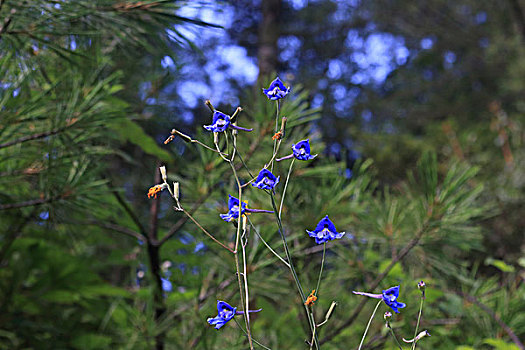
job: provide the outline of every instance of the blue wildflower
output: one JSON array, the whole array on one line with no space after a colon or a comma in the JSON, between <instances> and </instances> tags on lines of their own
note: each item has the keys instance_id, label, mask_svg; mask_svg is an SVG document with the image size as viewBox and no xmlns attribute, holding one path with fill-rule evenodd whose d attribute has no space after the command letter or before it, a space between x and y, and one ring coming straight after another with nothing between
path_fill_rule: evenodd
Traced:
<instances>
[{"instance_id":1,"label":"blue wildflower","mask_svg":"<svg viewBox=\"0 0 525 350\"><path fill-rule=\"evenodd\" d=\"M229 127L239 130L246 131L252 131L253 129L242 128L231 123L231 117L219 111L214 111L212 119L212 124L202 126L207 130L213 132L223 132Z\"/></svg>"},{"instance_id":2,"label":"blue wildflower","mask_svg":"<svg viewBox=\"0 0 525 350\"><path fill-rule=\"evenodd\" d=\"M292 151L293 153L289 155L282 158L276 159L276 161L280 161L294 157L299 160L303 160L304 161L314 159L317 155L318 154L312 155L311 156L311 152L309 143L309 139L304 140L300 141L296 144L292 144Z\"/></svg>"},{"instance_id":3,"label":"blue wildflower","mask_svg":"<svg viewBox=\"0 0 525 350\"><path fill-rule=\"evenodd\" d=\"M239 219L239 200L233 196L229 195L228 208L229 208L228 213L224 214L220 214L220 216L224 221L229 222L235 219ZM273 213L273 211L259 209L255 209L247 208L247 203L243 202L241 206L241 216L247 213Z\"/></svg>"},{"instance_id":4,"label":"blue wildflower","mask_svg":"<svg viewBox=\"0 0 525 350\"><path fill-rule=\"evenodd\" d=\"M161 277L162 286L162 290L166 292L171 292L172 290L172 284L169 280L168 278L163 278Z\"/></svg>"},{"instance_id":5,"label":"blue wildflower","mask_svg":"<svg viewBox=\"0 0 525 350\"><path fill-rule=\"evenodd\" d=\"M219 329L232 319L235 316L237 308L232 306L227 303L223 301L217 301L218 316L212 318L208 318L207 321L210 325L215 325L214 329Z\"/></svg>"},{"instance_id":6,"label":"blue wildflower","mask_svg":"<svg viewBox=\"0 0 525 350\"><path fill-rule=\"evenodd\" d=\"M214 132L222 132L226 130L231 123L231 119L230 116L218 111L213 112L212 123L211 125L205 125L203 126L206 130Z\"/></svg>"},{"instance_id":7,"label":"blue wildflower","mask_svg":"<svg viewBox=\"0 0 525 350\"><path fill-rule=\"evenodd\" d=\"M403 308L407 305L396 300L399 296L399 286L395 286L382 291L382 294L375 294L360 292L353 291L354 294L361 295L383 300L387 306L389 306L395 313L399 313L399 308Z\"/></svg>"},{"instance_id":8,"label":"blue wildflower","mask_svg":"<svg viewBox=\"0 0 525 350\"><path fill-rule=\"evenodd\" d=\"M305 140L302 140L296 144L292 145L293 156L297 159L300 160L309 160L314 158L318 155L312 155L310 154L310 150L309 139Z\"/></svg>"},{"instance_id":9,"label":"blue wildflower","mask_svg":"<svg viewBox=\"0 0 525 350\"><path fill-rule=\"evenodd\" d=\"M228 208L228 213L224 214L220 214L220 216L224 221L229 222L239 217L239 200L233 196L229 195ZM244 215L246 209L247 203L243 202L241 206L241 216Z\"/></svg>"},{"instance_id":10,"label":"blue wildflower","mask_svg":"<svg viewBox=\"0 0 525 350\"><path fill-rule=\"evenodd\" d=\"M328 214L322 219L320 220L316 227L314 231L310 231L306 230L310 237L315 238L317 244L321 244L331 240L338 239L342 238L345 234L345 232L337 232L336 228L332 221L328 218Z\"/></svg>"},{"instance_id":11,"label":"blue wildflower","mask_svg":"<svg viewBox=\"0 0 525 350\"><path fill-rule=\"evenodd\" d=\"M273 101L278 100L285 97L289 92L290 91L290 87L287 88L279 78L277 77L276 79L272 81L268 89L263 89L263 93L268 97L268 99Z\"/></svg>"},{"instance_id":12,"label":"blue wildflower","mask_svg":"<svg viewBox=\"0 0 525 350\"><path fill-rule=\"evenodd\" d=\"M273 173L268 170L263 168L259 173L254 183L251 185L260 189L272 189L278 184L280 177L276 177Z\"/></svg>"},{"instance_id":13,"label":"blue wildflower","mask_svg":"<svg viewBox=\"0 0 525 350\"><path fill-rule=\"evenodd\" d=\"M214 329L219 329L232 319L236 315L245 313L241 311L237 311L237 307L233 307L227 303L223 301L218 300L217 303L218 316L212 318L208 318L207 321L210 325L215 325ZM260 312L262 309L256 310L248 310L249 313Z\"/></svg>"}]
</instances>

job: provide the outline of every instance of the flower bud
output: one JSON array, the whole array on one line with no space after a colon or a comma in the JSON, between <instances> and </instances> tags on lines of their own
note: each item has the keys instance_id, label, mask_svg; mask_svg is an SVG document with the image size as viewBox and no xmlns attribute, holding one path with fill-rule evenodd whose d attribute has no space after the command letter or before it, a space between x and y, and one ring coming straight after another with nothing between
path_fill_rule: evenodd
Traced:
<instances>
[{"instance_id":1,"label":"flower bud","mask_svg":"<svg viewBox=\"0 0 525 350\"><path fill-rule=\"evenodd\" d=\"M160 171L162 180L165 182L167 181L167 177L166 168L165 166L161 166L159 169Z\"/></svg>"},{"instance_id":2,"label":"flower bud","mask_svg":"<svg viewBox=\"0 0 525 350\"><path fill-rule=\"evenodd\" d=\"M424 281L422 279L419 283L418 281L418 288L422 291L424 291L426 289L426 285Z\"/></svg>"},{"instance_id":3,"label":"flower bud","mask_svg":"<svg viewBox=\"0 0 525 350\"><path fill-rule=\"evenodd\" d=\"M385 312L384 317L384 319L387 323L390 322L390 321L392 317L392 313L390 311L386 311L388 312Z\"/></svg>"},{"instance_id":4,"label":"flower bud","mask_svg":"<svg viewBox=\"0 0 525 350\"><path fill-rule=\"evenodd\" d=\"M179 198L179 184L178 182L174 182L173 185L173 193L174 197L178 202Z\"/></svg>"},{"instance_id":5,"label":"flower bud","mask_svg":"<svg viewBox=\"0 0 525 350\"><path fill-rule=\"evenodd\" d=\"M422 298L425 299L425 293L426 285L424 281L422 279L418 284L418 288L422 293Z\"/></svg>"}]
</instances>

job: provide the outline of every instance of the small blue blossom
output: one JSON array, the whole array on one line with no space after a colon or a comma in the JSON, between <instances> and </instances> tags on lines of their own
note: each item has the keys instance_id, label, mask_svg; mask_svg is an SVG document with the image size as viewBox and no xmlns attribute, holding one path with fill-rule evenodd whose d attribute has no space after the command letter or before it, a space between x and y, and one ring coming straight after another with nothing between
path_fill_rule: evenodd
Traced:
<instances>
[{"instance_id":1,"label":"small blue blossom","mask_svg":"<svg viewBox=\"0 0 525 350\"><path fill-rule=\"evenodd\" d=\"M251 185L260 189L272 189L278 184L280 177L276 177L273 173L266 169L262 169L259 173L254 183Z\"/></svg>"},{"instance_id":2,"label":"small blue blossom","mask_svg":"<svg viewBox=\"0 0 525 350\"><path fill-rule=\"evenodd\" d=\"M217 303L218 316L212 318L208 318L207 321L210 325L215 325L214 329L219 329L232 319L233 319L236 314L245 314L241 311L237 311L237 307L233 307L227 303L223 301L218 300ZM249 313L260 312L262 309L256 310L248 310Z\"/></svg>"},{"instance_id":3,"label":"small blue blossom","mask_svg":"<svg viewBox=\"0 0 525 350\"><path fill-rule=\"evenodd\" d=\"M382 294L375 294L360 292L353 291L354 294L366 296L377 299L382 299L388 307L389 306L395 313L399 313L399 309L407 306L403 303L396 300L399 296L399 286L395 286L382 291Z\"/></svg>"},{"instance_id":4,"label":"small blue blossom","mask_svg":"<svg viewBox=\"0 0 525 350\"><path fill-rule=\"evenodd\" d=\"M231 222L232 220L240 218L239 217L239 200L233 196L229 195L228 207L229 209L228 213L224 214L220 214L220 216L223 220L227 222ZM247 204L244 201L241 206L241 217L245 212Z\"/></svg>"},{"instance_id":5,"label":"small blue blossom","mask_svg":"<svg viewBox=\"0 0 525 350\"><path fill-rule=\"evenodd\" d=\"M169 280L168 278L163 278L161 277L162 286L162 290L166 292L171 292L172 290L172 284Z\"/></svg>"},{"instance_id":6,"label":"small blue blossom","mask_svg":"<svg viewBox=\"0 0 525 350\"><path fill-rule=\"evenodd\" d=\"M310 160L316 157L318 155L312 155L310 154L310 150L309 139L305 140L302 140L296 144L292 145L293 156L297 159L307 161L305 160Z\"/></svg>"},{"instance_id":7,"label":"small blue blossom","mask_svg":"<svg viewBox=\"0 0 525 350\"><path fill-rule=\"evenodd\" d=\"M229 127L231 123L231 119L230 116L218 111L213 112L212 123L211 125L205 125L203 126L206 130L214 132L223 132Z\"/></svg>"},{"instance_id":8,"label":"small blue blossom","mask_svg":"<svg viewBox=\"0 0 525 350\"><path fill-rule=\"evenodd\" d=\"M273 101L278 100L285 97L289 92L290 91L290 87L287 88L279 78L278 77L273 81L272 81L268 89L263 89L263 93L267 96L269 100Z\"/></svg>"},{"instance_id":9,"label":"small blue blossom","mask_svg":"<svg viewBox=\"0 0 525 350\"><path fill-rule=\"evenodd\" d=\"M214 111L212 119L212 124L202 126L207 130L213 132L223 132L229 127L238 130L247 131L251 131L254 129L251 129L240 127L231 123L231 117L219 111Z\"/></svg>"},{"instance_id":10,"label":"small blue blossom","mask_svg":"<svg viewBox=\"0 0 525 350\"><path fill-rule=\"evenodd\" d=\"M280 158L276 159L278 162L283 160L288 159L295 157L296 159L305 161L308 160L314 159L317 155L318 154L312 155L311 156L310 150L309 139L304 140L300 141L296 144L292 144L292 151L293 153L287 156Z\"/></svg>"},{"instance_id":11,"label":"small blue blossom","mask_svg":"<svg viewBox=\"0 0 525 350\"><path fill-rule=\"evenodd\" d=\"M403 308L407 305L405 304L397 301L397 299L399 295L399 286L395 286L382 291L382 296L383 300L395 313L399 313L398 308Z\"/></svg>"},{"instance_id":12,"label":"small blue blossom","mask_svg":"<svg viewBox=\"0 0 525 350\"><path fill-rule=\"evenodd\" d=\"M232 306L227 303L223 301L217 301L218 316L212 318L208 318L207 321L210 325L215 325L214 329L219 329L232 319L235 316L237 308Z\"/></svg>"},{"instance_id":13,"label":"small blue blossom","mask_svg":"<svg viewBox=\"0 0 525 350\"><path fill-rule=\"evenodd\" d=\"M229 209L228 213L224 214L220 214L220 216L224 221L229 222L235 219L239 219L239 200L233 196L229 195L229 199L228 204ZM266 210L260 209L255 209L247 208L247 203L243 201L241 208L241 216L247 213L273 213L273 211Z\"/></svg>"},{"instance_id":14,"label":"small blue blossom","mask_svg":"<svg viewBox=\"0 0 525 350\"><path fill-rule=\"evenodd\" d=\"M336 228L332 221L328 218L328 214L322 219L320 220L316 227L314 231L310 231L306 230L310 237L315 238L316 244L322 244L328 241L342 238L345 234L345 232L337 232Z\"/></svg>"}]
</instances>

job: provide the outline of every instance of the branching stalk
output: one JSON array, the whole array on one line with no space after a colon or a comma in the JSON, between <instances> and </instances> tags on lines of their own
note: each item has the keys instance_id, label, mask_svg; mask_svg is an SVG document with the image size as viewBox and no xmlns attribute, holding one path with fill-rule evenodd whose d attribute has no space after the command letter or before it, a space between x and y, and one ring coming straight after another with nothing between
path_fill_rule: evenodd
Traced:
<instances>
[{"instance_id":1,"label":"branching stalk","mask_svg":"<svg viewBox=\"0 0 525 350\"><path fill-rule=\"evenodd\" d=\"M360 350L362 346L367 333L371 324L372 320L373 319L378 308L383 300L379 300L369 320L366 328L360 343L358 350Z\"/></svg>"},{"instance_id":2,"label":"branching stalk","mask_svg":"<svg viewBox=\"0 0 525 350\"><path fill-rule=\"evenodd\" d=\"M425 299L423 294L421 294L421 298L419 312L417 322L413 339L415 339L418 334L418 332L420 321L422 314L423 307L424 301ZM417 341L414 341L411 348L413 350L415 350Z\"/></svg>"}]
</instances>

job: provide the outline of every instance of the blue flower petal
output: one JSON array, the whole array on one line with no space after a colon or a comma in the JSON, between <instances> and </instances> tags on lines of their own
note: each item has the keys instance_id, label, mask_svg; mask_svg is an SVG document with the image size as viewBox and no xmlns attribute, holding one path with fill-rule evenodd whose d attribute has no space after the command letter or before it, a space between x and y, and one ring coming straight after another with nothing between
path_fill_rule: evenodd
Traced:
<instances>
[{"instance_id":1,"label":"blue flower petal","mask_svg":"<svg viewBox=\"0 0 525 350\"><path fill-rule=\"evenodd\" d=\"M292 145L292 149L293 155L296 159L305 161L308 160L313 159L318 155L311 155L310 147L309 143L309 139L305 140L303 140L297 143Z\"/></svg>"},{"instance_id":2,"label":"blue flower petal","mask_svg":"<svg viewBox=\"0 0 525 350\"><path fill-rule=\"evenodd\" d=\"M229 195L229 199L228 204L229 209L228 213L224 214L220 214L220 216L224 221L229 222L239 217L239 200L233 196ZM241 214L242 216L245 212L246 208L246 204L244 201L241 206Z\"/></svg>"},{"instance_id":3,"label":"blue flower petal","mask_svg":"<svg viewBox=\"0 0 525 350\"><path fill-rule=\"evenodd\" d=\"M208 318L207 321L210 325L215 325L215 329L219 329L232 319L235 315L238 308L234 307L223 301L218 300L217 303L218 316L212 318Z\"/></svg>"},{"instance_id":4,"label":"blue flower petal","mask_svg":"<svg viewBox=\"0 0 525 350\"><path fill-rule=\"evenodd\" d=\"M260 189L272 189L278 184L280 177L276 177L270 171L266 169L262 169L259 173L254 183L251 185Z\"/></svg>"},{"instance_id":5,"label":"blue flower petal","mask_svg":"<svg viewBox=\"0 0 525 350\"><path fill-rule=\"evenodd\" d=\"M230 126L231 120L230 116L218 111L213 112L212 124L210 125L204 125L203 127L207 130L213 132L222 132L224 131Z\"/></svg>"},{"instance_id":6,"label":"blue flower petal","mask_svg":"<svg viewBox=\"0 0 525 350\"><path fill-rule=\"evenodd\" d=\"M337 232L336 228L332 221L328 218L327 214L317 225L314 231L306 231L309 235L311 237L315 238L317 244L321 244L331 240L342 238L346 232Z\"/></svg>"},{"instance_id":7,"label":"blue flower petal","mask_svg":"<svg viewBox=\"0 0 525 350\"><path fill-rule=\"evenodd\" d=\"M395 313L399 313L398 308L403 308L407 305L398 301L397 300L397 299L399 295L399 286L395 286L382 291L382 296L383 300Z\"/></svg>"},{"instance_id":8,"label":"blue flower petal","mask_svg":"<svg viewBox=\"0 0 525 350\"><path fill-rule=\"evenodd\" d=\"M267 98L273 101L278 100L285 97L289 92L290 91L290 87L287 88L278 77L273 81L272 81L268 89L263 89L263 93L267 96Z\"/></svg>"}]
</instances>

